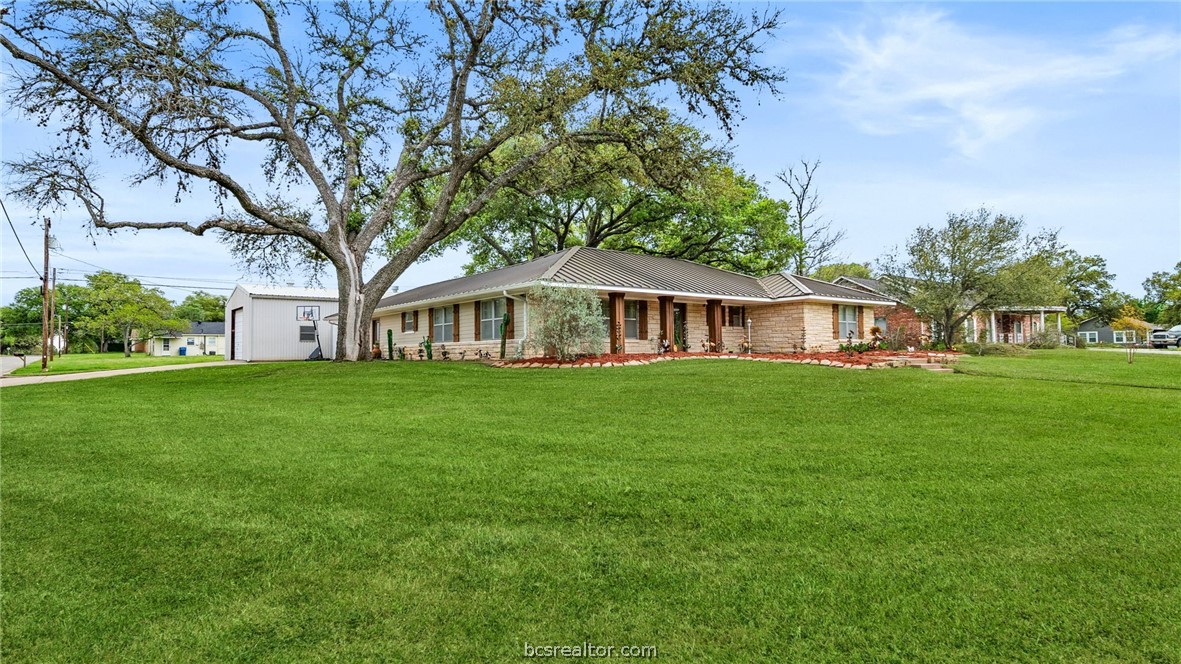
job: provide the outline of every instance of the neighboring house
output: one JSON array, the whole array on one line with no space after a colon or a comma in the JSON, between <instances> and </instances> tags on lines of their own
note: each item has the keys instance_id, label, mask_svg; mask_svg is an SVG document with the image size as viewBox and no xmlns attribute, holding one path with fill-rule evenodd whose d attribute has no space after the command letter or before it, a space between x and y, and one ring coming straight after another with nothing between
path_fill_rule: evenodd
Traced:
<instances>
[{"instance_id":1,"label":"neighboring house","mask_svg":"<svg viewBox=\"0 0 1181 664\"><path fill-rule=\"evenodd\" d=\"M855 341L867 340L874 306L891 304L876 295L797 275L775 274L757 278L683 260L577 246L527 262L484 273L431 284L389 296L379 301L373 317L373 335L387 354L387 330L393 330L394 345L416 347L425 337L453 352L499 351L501 318L508 312L511 322L505 331L509 354L540 355L540 350L528 344L529 305L525 295L535 285L593 289L602 299L609 337L604 352L653 353L663 338L692 352L721 348L736 351L749 334L753 352L780 352L834 350L851 335Z\"/></svg>"},{"instance_id":2,"label":"neighboring house","mask_svg":"<svg viewBox=\"0 0 1181 664\"><path fill-rule=\"evenodd\" d=\"M1149 331L1148 333L1139 333L1134 330L1114 330L1109 323L1105 323L1097 317L1091 317L1080 322L1076 334L1081 339L1089 344L1103 343L1120 344L1145 342L1151 333L1165 328L1142 321L1135 321Z\"/></svg>"},{"instance_id":3,"label":"neighboring house","mask_svg":"<svg viewBox=\"0 0 1181 664\"><path fill-rule=\"evenodd\" d=\"M971 342L982 339L995 343L1028 343L1033 336L1047 328L1047 314L1055 318L1050 322L1061 335L1061 324L1066 308L1061 306L1036 306L1032 307L1000 307L989 310L978 310L963 323L963 337ZM929 334L930 328L913 308L887 294L887 289L881 280L842 276L833 283L867 292L890 300L891 304L874 308L875 323L885 334L902 327L907 330L908 343L915 343Z\"/></svg>"},{"instance_id":4,"label":"neighboring house","mask_svg":"<svg viewBox=\"0 0 1181 664\"><path fill-rule=\"evenodd\" d=\"M143 352L151 356L206 355L225 355L225 322L194 322L187 333L170 332L143 341Z\"/></svg>"},{"instance_id":5,"label":"neighboring house","mask_svg":"<svg viewBox=\"0 0 1181 664\"><path fill-rule=\"evenodd\" d=\"M240 285L235 287L226 304L226 324L227 328L226 355L228 359L250 361L301 360L314 356L318 352L328 359L335 356L335 327L322 319L338 311L338 294L335 290L266 285Z\"/></svg>"}]
</instances>

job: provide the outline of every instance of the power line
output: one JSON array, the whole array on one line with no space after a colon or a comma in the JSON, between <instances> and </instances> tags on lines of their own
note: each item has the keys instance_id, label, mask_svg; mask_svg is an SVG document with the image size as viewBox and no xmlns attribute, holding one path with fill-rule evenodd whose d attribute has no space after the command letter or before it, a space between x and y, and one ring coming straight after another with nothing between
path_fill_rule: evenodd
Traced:
<instances>
[{"instance_id":1,"label":"power line","mask_svg":"<svg viewBox=\"0 0 1181 664\"><path fill-rule=\"evenodd\" d=\"M3 203L2 197L0 199L0 206L12 230L21 250L31 267L38 276L38 280L44 278L31 260L26 251L13 223Z\"/></svg>"},{"instance_id":2,"label":"power line","mask_svg":"<svg viewBox=\"0 0 1181 664\"><path fill-rule=\"evenodd\" d=\"M171 288L193 291L210 290L233 291L234 289L229 287L209 286L203 287L188 285L165 283L140 282L142 286L147 286ZM0 275L0 280L12 279L17 280L30 280L35 277L8 276ZM58 281L65 281L82 283L86 283L86 279L74 278L62 278Z\"/></svg>"},{"instance_id":3,"label":"power line","mask_svg":"<svg viewBox=\"0 0 1181 664\"><path fill-rule=\"evenodd\" d=\"M128 277L188 281L206 283L237 284L238 280L232 280L208 278L183 276L163 275L148 275L123 273L119 272L123 276ZM92 274L92 272L78 269L62 268L58 269L67 272L83 274ZM110 269L105 271L112 272ZM68 258L70 257L62 256Z\"/></svg>"}]
</instances>

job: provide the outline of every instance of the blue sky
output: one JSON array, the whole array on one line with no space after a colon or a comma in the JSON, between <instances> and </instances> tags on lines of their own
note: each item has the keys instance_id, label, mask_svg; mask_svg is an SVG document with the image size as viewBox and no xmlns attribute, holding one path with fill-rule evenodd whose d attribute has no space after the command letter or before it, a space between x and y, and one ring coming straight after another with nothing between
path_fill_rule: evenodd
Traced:
<instances>
[{"instance_id":1,"label":"blue sky","mask_svg":"<svg viewBox=\"0 0 1181 664\"><path fill-rule=\"evenodd\" d=\"M776 40L767 44L765 61L787 68L789 80L779 98L746 94L745 120L735 132L732 147L740 167L767 185L773 196L787 195L774 174L802 158L822 160L817 179L824 216L849 234L838 250L848 260L871 261L903 241L916 226L941 223L949 212L985 206L1024 217L1030 226L1060 229L1063 241L1080 252L1105 256L1121 290L1140 295L1140 283L1153 271L1169 269L1181 259L1181 4L1177 3L994 3L901 4L791 3L783 6L786 24ZM62 256L53 256L61 278L79 278L96 265L143 277L145 282L216 290L237 281L255 281L217 241L168 230L88 237L80 215L66 211L53 217ZM109 206L140 218L185 218L199 221L210 213L206 199L173 205L171 189L130 188L115 177L103 181ZM36 284L6 222L3 231L0 302L7 302L18 288ZM9 160L45 141L44 132L8 112L0 120L0 152ZM412 267L396 284L404 289L458 275L466 258L457 251ZM5 203L34 261L40 264L40 230L30 225L34 215L5 196ZM181 299L187 290L167 287L168 296Z\"/></svg>"}]
</instances>

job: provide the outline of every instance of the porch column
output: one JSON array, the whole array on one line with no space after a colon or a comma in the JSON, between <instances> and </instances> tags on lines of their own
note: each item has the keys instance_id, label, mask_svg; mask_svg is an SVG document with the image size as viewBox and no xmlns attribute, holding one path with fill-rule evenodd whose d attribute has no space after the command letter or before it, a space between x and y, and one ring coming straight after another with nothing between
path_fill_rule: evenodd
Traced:
<instances>
[{"instance_id":1,"label":"porch column","mask_svg":"<svg viewBox=\"0 0 1181 664\"><path fill-rule=\"evenodd\" d=\"M1039 333L1044 333L1045 329L1045 310L1041 308L1040 313L1040 318Z\"/></svg>"},{"instance_id":2,"label":"porch column","mask_svg":"<svg viewBox=\"0 0 1181 664\"><path fill-rule=\"evenodd\" d=\"M660 336L670 344L673 344L675 338L674 321L673 296L659 296L658 301L660 325Z\"/></svg>"},{"instance_id":3,"label":"porch column","mask_svg":"<svg viewBox=\"0 0 1181 664\"><path fill-rule=\"evenodd\" d=\"M713 345L712 347L716 349L722 340L722 300L707 300L706 307L706 316L709 342Z\"/></svg>"},{"instance_id":4,"label":"porch column","mask_svg":"<svg viewBox=\"0 0 1181 664\"><path fill-rule=\"evenodd\" d=\"M995 311L990 311L991 321L991 329L990 334L992 343L996 343L998 339L997 330L997 324L996 315Z\"/></svg>"},{"instance_id":5,"label":"porch column","mask_svg":"<svg viewBox=\"0 0 1181 664\"><path fill-rule=\"evenodd\" d=\"M609 353L625 353L624 310L624 293L618 292L608 292L609 326L608 336L610 341Z\"/></svg>"},{"instance_id":6,"label":"porch column","mask_svg":"<svg viewBox=\"0 0 1181 664\"><path fill-rule=\"evenodd\" d=\"M1059 333L1063 332L1062 331L1062 313L1058 311L1057 316L1057 328Z\"/></svg>"}]
</instances>

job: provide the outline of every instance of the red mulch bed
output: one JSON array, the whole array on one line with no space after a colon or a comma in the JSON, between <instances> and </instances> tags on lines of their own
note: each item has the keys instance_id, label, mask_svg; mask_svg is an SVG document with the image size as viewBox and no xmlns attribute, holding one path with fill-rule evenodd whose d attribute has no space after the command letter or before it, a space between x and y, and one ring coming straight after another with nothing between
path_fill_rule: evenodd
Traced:
<instances>
[{"instance_id":1,"label":"red mulch bed","mask_svg":"<svg viewBox=\"0 0 1181 664\"><path fill-rule=\"evenodd\" d=\"M522 364L567 364L580 365L598 363L613 363L620 364L635 360L647 362L658 359L698 358L735 356L779 360L813 360L854 365L868 365L898 357L926 358L932 356L958 355L954 352L930 352L926 351L904 352L885 350L876 350L848 355L843 352L781 353L756 353L752 354L724 353L695 353L677 352L660 355L651 353L619 354L607 354L570 361L561 361L555 358L534 358L504 361L503 365Z\"/></svg>"}]
</instances>

